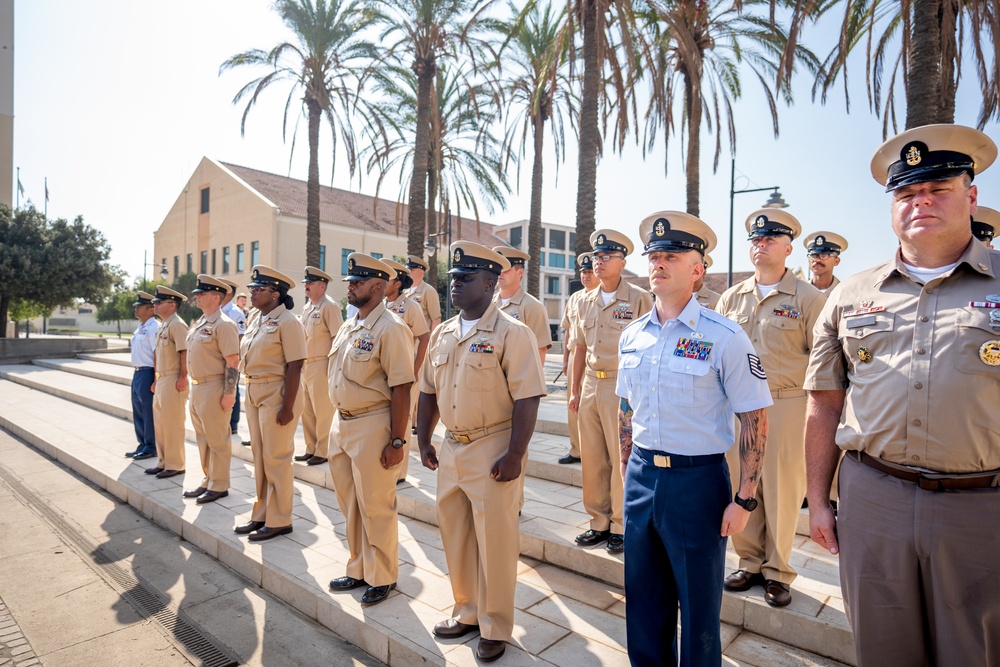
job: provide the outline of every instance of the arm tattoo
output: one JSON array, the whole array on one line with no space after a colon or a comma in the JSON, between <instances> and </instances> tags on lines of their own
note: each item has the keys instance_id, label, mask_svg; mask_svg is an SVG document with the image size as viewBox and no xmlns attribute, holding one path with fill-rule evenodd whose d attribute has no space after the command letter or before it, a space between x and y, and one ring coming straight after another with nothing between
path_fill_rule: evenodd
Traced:
<instances>
[{"instance_id":1,"label":"arm tattoo","mask_svg":"<svg viewBox=\"0 0 1000 667\"><path fill-rule=\"evenodd\" d=\"M741 479L756 485L763 462L768 432L768 423L765 408L750 412L738 414L741 427L739 442L739 453L741 465Z\"/></svg>"},{"instance_id":2,"label":"arm tattoo","mask_svg":"<svg viewBox=\"0 0 1000 667\"><path fill-rule=\"evenodd\" d=\"M633 429L632 425L633 411L627 399L621 398L618 416L619 424L620 448L622 459L627 459L631 452L632 448L632 435Z\"/></svg>"},{"instance_id":3,"label":"arm tattoo","mask_svg":"<svg viewBox=\"0 0 1000 667\"><path fill-rule=\"evenodd\" d=\"M232 395L236 393L239 371L235 368L228 367L225 369L224 390L224 395Z\"/></svg>"}]
</instances>

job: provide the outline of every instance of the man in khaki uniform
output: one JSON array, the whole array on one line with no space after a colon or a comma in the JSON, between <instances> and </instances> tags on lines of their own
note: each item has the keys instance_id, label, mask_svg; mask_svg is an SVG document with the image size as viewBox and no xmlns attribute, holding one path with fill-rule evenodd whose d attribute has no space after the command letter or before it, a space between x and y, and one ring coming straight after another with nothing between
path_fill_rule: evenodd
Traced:
<instances>
[{"instance_id":1,"label":"man in khaki uniform","mask_svg":"<svg viewBox=\"0 0 1000 667\"><path fill-rule=\"evenodd\" d=\"M398 521L395 490L398 467L405 455L404 445L410 406L410 387L414 380L412 334L404 322L387 310L383 302L386 286L395 276L395 270L379 260L361 253L352 253L348 258L348 301L360 310L338 331L330 353L329 391L337 410L333 423L334 445L331 449L330 466L339 506L347 521L346 531L350 552L346 575L330 581L330 590L341 592L368 584L361 604L373 605L385 600L396 585L398 574Z\"/></svg>"},{"instance_id":2,"label":"man in khaki uniform","mask_svg":"<svg viewBox=\"0 0 1000 667\"><path fill-rule=\"evenodd\" d=\"M570 451L556 461L560 464L580 463L580 435L578 413L569 407L570 391L573 385L572 378L573 364L577 342L573 335L577 330L580 302L585 295L595 289L601 283L594 274L592 261L590 253L581 253L576 260L583 289L573 293L568 299L560 327L564 330L563 349L563 364L562 371L566 379L567 387L566 397L567 403L567 416L570 444Z\"/></svg>"},{"instance_id":3,"label":"man in khaki uniform","mask_svg":"<svg viewBox=\"0 0 1000 667\"><path fill-rule=\"evenodd\" d=\"M759 357L758 372L766 376L775 405L767 409L770 428L760 481L756 489L757 511L752 512L746 528L732 537L733 546L740 558L739 569L723 581L726 591L745 591L757 584L763 585L765 602L773 606L785 606L791 602L790 585L797 573L789 562L805 488L803 437L806 396L802 387L813 341L813 327L825 301L824 295L785 267L786 258L792 253L792 241L801 233L801 225L795 217L780 209L765 208L754 212L746 220L754 275L723 293L716 310L741 326L750 338ZM740 469L738 447L727 453L732 478L737 478Z\"/></svg>"},{"instance_id":4,"label":"man in khaki uniform","mask_svg":"<svg viewBox=\"0 0 1000 667\"><path fill-rule=\"evenodd\" d=\"M706 308L714 310L721 296L721 294L704 286L704 276L700 276L695 282L693 288L696 299L700 305ZM705 254L704 259L704 265L707 271L713 264L711 257Z\"/></svg>"},{"instance_id":5,"label":"man in khaki uniform","mask_svg":"<svg viewBox=\"0 0 1000 667\"><path fill-rule=\"evenodd\" d=\"M303 432L306 446L305 453L294 457L294 461L304 461L309 467L327 462L330 434L334 413L328 385L328 360L333 339L343 323L341 309L326 293L331 276L315 267L306 266L303 282L308 300L299 318L304 328L307 350L307 356L303 363L302 378L302 387L304 402L302 417Z\"/></svg>"},{"instance_id":6,"label":"man in khaki uniform","mask_svg":"<svg viewBox=\"0 0 1000 667\"><path fill-rule=\"evenodd\" d=\"M410 255L406 266L414 283L407 291L406 295L420 306L430 330L432 331L440 324L441 318L440 300L436 288L424 282L423 278L428 267L424 259Z\"/></svg>"},{"instance_id":7,"label":"man in khaki uniform","mask_svg":"<svg viewBox=\"0 0 1000 667\"><path fill-rule=\"evenodd\" d=\"M460 314L432 332L429 361L422 370L418 431L421 459L426 468L439 470L437 492L438 520L455 601L452 617L433 626L436 637L457 638L478 629L481 635L476 658L487 663L502 656L514 625L514 598L519 550L516 480L522 475L522 465L536 420L539 401L546 391L534 336L525 325L499 311L491 301L499 274L510 265L504 257L476 243L458 242L452 245L451 297ZM439 456L432 443L433 430L440 416L447 429Z\"/></svg>"},{"instance_id":8,"label":"man in khaki uniform","mask_svg":"<svg viewBox=\"0 0 1000 667\"><path fill-rule=\"evenodd\" d=\"M161 479L183 474L186 466L185 445L185 409L189 391L187 363L187 324L176 314L180 303L186 301L186 297L172 289L160 284L157 288L153 301L154 312L161 320L157 337L154 366L155 371L154 400L153 406L158 460L156 467L145 470L146 474L154 474Z\"/></svg>"},{"instance_id":9,"label":"man in khaki uniform","mask_svg":"<svg viewBox=\"0 0 1000 667\"><path fill-rule=\"evenodd\" d=\"M810 234L803 240L803 244L807 250L807 256L809 263L811 275L810 284L826 295L841 282L833 273L834 268L840 264L840 254L848 248L848 242L841 236L833 232L821 231Z\"/></svg>"},{"instance_id":10,"label":"man in khaki uniform","mask_svg":"<svg viewBox=\"0 0 1000 667\"><path fill-rule=\"evenodd\" d=\"M891 224L900 244L889 261L846 279L830 297L817 324L805 387L810 391L805 443L809 476L810 526L813 539L839 557L844 606L854 634L858 666L905 665L995 665L1000 661L1000 519L1000 412L996 410L1000 371L1000 256L972 237L969 219L977 215L977 187L971 184L973 175L988 168L998 155L995 143L980 131L956 125L930 125L909 130L884 142L871 160L872 173L891 195ZM842 453L837 517L825 502L834 469Z\"/></svg>"},{"instance_id":11,"label":"man in khaki uniform","mask_svg":"<svg viewBox=\"0 0 1000 667\"><path fill-rule=\"evenodd\" d=\"M542 367L544 368L546 351L552 346L551 330L548 323L548 316L544 306L536 297L527 293L522 285L526 262L530 260L530 254L507 246L497 246L492 249L510 262L510 268L503 272L498 281L498 290L494 297L494 302L500 310L526 324L535 335Z\"/></svg>"},{"instance_id":12,"label":"man in khaki uniform","mask_svg":"<svg viewBox=\"0 0 1000 667\"><path fill-rule=\"evenodd\" d=\"M982 206L978 206L971 223L973 236L989 248L993 248L992 244L995 234L996 229L1000 226L1000 212L993 209Z\"/></svg>"},{"instance_id":13,"label":"man in khaki uniform","mask_svg":"<svg viewBox=\"0 0 1000 667\"><path fill-rule=\"evenodd\" d=\"M387 282L385 300L387 309L405 322L414 338L414 378L419 377L419 371L425 359L430 336L430 331L419 306L405 295L406 290L412 285L412 279L409 275L409 270L403 265L392 260L381 260L396 272L395 277ZM401 483L408 474L410 445L408 441L403 449L403 459L399 467L397 483ZM418 384L415 380L411 387L411 401L410 420L412 427L416 427L415 419L419 392Z\"/></svg>"},{"instance_id":14,"label":"man in khaki uniform","mask_svg":"<svg viewBox=\"0 0 1000 667\"><path fill-rule=\"evenodd\" d=\"M590 528L575 539L579 546L593 546L606 541L609 553L621 553L624 549L623 482L619 466L618 399L616 392L619 338L623 329L652 308L652 295L620 278L626 256L633 251L633 244L626 236L614 230L602 229L594 232L590 237L594 273L600 281L600 288L587 293L580 301L580 313L575 336L576 354L572 376L570 409L578 412L579 418L582 461L584 507L591 516Z\"/></svg>"},{"instance_id":15,"label":"man in khaki uniform","mask_svg":"<svg viewBox=\"0 0 1000 667\"><path fill-rule=\"evenodd\" d=\"M197 498L197 504L205 504L227 496L230 484L231 446L229 421L235 398L239 358L239 340L236 325L219 310L229 287L211 276L199 273L196 288L192 291L197 306L204 314L189 328L186 341L188 369L191 387L190 400L190 412L197 439L204 478L197 488L183 492L184 498Z\"/></svg>"}]
</instances>

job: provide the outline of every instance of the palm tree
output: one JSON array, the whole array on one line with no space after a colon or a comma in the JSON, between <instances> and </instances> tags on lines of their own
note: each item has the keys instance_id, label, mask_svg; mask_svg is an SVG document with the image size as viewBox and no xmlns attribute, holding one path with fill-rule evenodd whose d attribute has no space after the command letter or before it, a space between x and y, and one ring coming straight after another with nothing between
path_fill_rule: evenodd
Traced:
<instances>
[{"instance_id":1,"label":"palm tree","mask_svg":"<svg viewBox=\"0 0 1000 667\"><path fill-rule=\"evenodd\" d=\"M825 60L816 78L813 90L825 102L828 92L842 74L846 101L849 110L849 97L847 93L847 57L857 45L864 42L866 50L866 83L869 107L882 116L884 135L898 131L896 115L896 82L902 75L906 108L905 125L907 129L931 123L954 123L955 98L963 60L970 54L984 96L977 123L981 130L990 119L1000 119L1000 64L996 49L1000 32L1000 15L995 0L848 0L843 6L840 38ZM816 14L823 14L841 3L826 0L818 4Z\"/></svg>"},{"instance_id":2,"label":"palm tree","mask_svg":"<svg viewBox=\"0 0 1000 667\"><path fill-rule=\"evenodd\" d=\"M383 25L380 41L388 40L389 58L409 58L411 69L416 78L416 102L414 123L414 148L408 198L408 253L422 255L427 227L428 175L431 163L432 97L440 60L456 60L463 50L474 64L482 62L484 53L491 53L492 49L488 41L480 38L481 32L494 24L484 13L496 0L370 0L367 6L375 21Z\"/></svg>"},{"instance_id":3,"label":"palm tree","mask_svg":"<svg viewBox=\"0 0 1000 667\"><path fill-rule=\"evenodd\" d=\"M790 104L792 98L788 78L778 85L778 72L787 37L781 26L773 22L767 12L754 12L770 4L770 0L648 0L651 12L645 16L652 56L647 64L652 90L646 118L646 137L644 151L654 148L658 129L663 127L665 144L674 128L674 105L681 100L683 133L688 147L685 161L687 213L698 216L700 209L700 177L701 133L703 122L716 134L712 171L718 167L724 126L729 137L730 151L735 152L736 135L732 106L742 93L741 68L746 67L760 83L770 110L773 133L778 136L777 97ZM799 45L793 53L814 71L817 59L807 50Z\"/></svg>"},{"instance_id":4,"label":"palm tree","mask_svg":"<svg viewBox=\"0 0 1000 667\"><path fill-rule=\"evenodd\" d=\"M294 35L295 42L282 42L269 51L254 49L230 57L220 66L220 73L242 67L265 68L267 72L243 86L232 100L235 105L248 98L241 120L241 134L245 134L246 119L261 93L276 82L289 82L290 88L283 116L283 137L287 140L289 132L289 112L299 98L308 121L309 164L307 186L307 232L306 253L307 263L318 266L320 259L320 221L318 148L321 121L325 116L333 138L332 180L338 147L344 147L351 176L355 173L357 157L355 138L350 118L365 106L359 94L366 75L365 68L378 57L376 46L359 36L370 24L370 16L364 12L360 0L277 0L274 7ZM292 154L298 125L297 119L292 133Z\"/></svg>"},{"instance_id":5,"label":"palm tree","mask_svg":"<svg viewBox=\"0 0 1000 667\"><path fill-rule=\"evenodd\" d=\"M555 14L550 4L542 10L533 6L522 16L505 26L504 32L511 36L510 46L502 52L507 71L502 84L513 112L508 122L504 140L504 153L508 158L524 156L529 129L533 140L533 156L528 234L528 251L532 258L528 268L528 292L540 298L540 265L542 238L543 151L546 122L551 121L557 163L565 158L565 131L562 118L568 114L573 132L575 109L571 85L566 73L572 37L565 28L566 11ZM517 10L511 2L510 9L516 16ZM518 183L521 171L518 166Z\"/></svg>"}]
</instances>

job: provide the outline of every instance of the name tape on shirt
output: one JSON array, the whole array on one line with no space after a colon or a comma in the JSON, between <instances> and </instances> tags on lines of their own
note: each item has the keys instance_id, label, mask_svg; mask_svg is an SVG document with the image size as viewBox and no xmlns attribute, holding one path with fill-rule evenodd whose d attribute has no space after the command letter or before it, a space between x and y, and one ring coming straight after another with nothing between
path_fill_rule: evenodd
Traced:
<instances>
[{"instance_id":1,"label":"name tape on shirt","mask_svg":"<svg viewBox=\"0 0 1000 667\"><path fill-rule=\"evenodd\" d=\"M767 377L758 355L750 353L746 356L748 356L749 369L752 375L762 380L767 380Z\"/></svg>"}]
</instances>

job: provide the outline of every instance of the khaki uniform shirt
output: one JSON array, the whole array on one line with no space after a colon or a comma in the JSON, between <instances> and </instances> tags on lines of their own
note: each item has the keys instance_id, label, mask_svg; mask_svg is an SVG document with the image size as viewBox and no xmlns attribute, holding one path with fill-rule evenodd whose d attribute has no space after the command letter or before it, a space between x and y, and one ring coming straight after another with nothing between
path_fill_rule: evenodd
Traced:
<instances>
[{"instance_id":1,"label":"khaki uniform shirt","mask_svg":"<svg viewBox=\"0 0 1000 667\"><path fill-rule=\"evenodd\" d=\"M846 390L845 406L835 440L842 449L862 451L889 462L945 473L977 472L1000 469L1000 412L996 411L1000 381L1000 307L1000 252L991 251L973 238L956 268L923 285L909 276L897 252L896 259L848 278L826 304L816 328L805 388L812 390Z\"/></svg>"},{"instance_id":2,"label":"khaki uniform shirt","mask_svg":"<svg viewBox=\"0 0 1000 667\"><path fill-rule=\"evenodd\" d=\"M498 291L494 296L494 304L503 312L528 326L535 335L539 348L551 348L552 341L547 312L539 300L525 291L523 287L519 287L505 306L501 305L502 301Z\"/></svg>"},{"instance_id":3,"label":"khaki uniform shirt","mask_svg":"<svg viewBox=\"0 0 1000 667\"><path fill-rule=\"evenodd\" d=\"M186 341L188 350L187 359L189 376L195 380L212 376L220 376L224 374L226 366L225 357L240 354L240 343L236 325L219 310L209 317L202 316L189 328Z\"/></svg>"},{"instance_id":4,"label":"khaki uniform shirt","mask_svg":"<svg viewBox=\"0 0 1000 667\"><path fill-rule=\"evenodd\" d=\"M436 395L441 420L449 430L459 432L479 429L511 420L514 401L546 395L546 390L535 337L527 326L501 312L491 303L476 325L462 337L459 316L454 317L432 332L428 356L430 363L425 363L421 370L420 392Z\"/></svg>"},{"instance_id":5,"label":"khaki uniform shirt","mask_svg":"<svg viewBox=\"0 0 1000 667\"><path fill-rule=\"evenodd\" d=\"M703 285L695 294L696 299L699 305L714 311L721 297L721 294L710 289Z\"/></svg>"},{"instance_id":6,"label":"khaki uniform shirt","mask_svg":"<svg viewBox=\"0 0 1000 667\"><path fill-rule=\"evenodd\" d=\"M179 352L187 349L187 340L188 328L185 322L174 312L167 320L161 322L158 333L157 344L155 352L155 366L158 376L180 370L180 356Z\"/></svg>"},{"instance_id":7,"label":"khaki uniform shirt","mask_svg":"<svg viewBox=\"0 0 1000 667\"><path fill-rule=\"evenodd\" d=\"M240 370L246 375L254 378L265 377L285 377L286 365L290 362L305 359L307 350L304 327L295 316L282 305L277 305L270 313L256 317L249 326L240 346L241 354Z\"/></svg>"},{"instance_id":8,"label":"khaki uniform shirt","mask_svg":"<svg viewBox=\"0 0 1000 667\"><path fill-rule=\"evenodd\" d=\"M778 284L767 297L761 299L756 280L753 276L725 291L715 309L741 326L750 338L764 368L771 391L802 388L810 353L813 346L813 328L825 302L825 296L806 281L800 279L790 270L786 270Z\"/></svg>"},{"instance_id":9,"label":"khaki uniform shirt","mask_svg":"<svg viewBox=\"0 0 1000 667\"><path fill-rule=\"evenodd\" d=\"M824 290L817 287L823 294L829 294L835 287L841 283L841 281L834 274L831 286Z\"/></svg>"},{"instance_id":10,"label":"khaki uniform shirt","mask_svg":"<svg viewBox=\"0 0 1000 667\"><path fill-rule=\"evenodd\" d=\"M362 324L355 317L348 320L339 330L332 345L329 373L331 398L338 409L349 411L387 405L391 399L391 387L414 382L413 359L413 337L405 323L386 309L383 302L376 306Z\"/></svg>"},{"instance_id":11,"label":"khaki uniform shirt","mask_svg":"<svg viewBox=\"0 0 1000 667\"><path fill-rule=\"evenodd\" d=\"M429 324L425 319L420 306L411 299L403 294L400 294L397 299L391 302L386 301L385 308L405 322L410 330L414 338L416 338L430 331Z\"/></svg>"},{"instance_id":12,"label":"khaki uniform shirt","mask_svg":"<svg viewBox=\"0 0 1000 667\"><path fill-rule=\"evenodd\" d=\"M416 303L420 305L424 316L428 326L430 328L434 319L440 319L441 315L440 300L437 291L425 282L421 282L420 285L415 285L406 291L406 296Z\"/></svg>"},{"instance_id":13,"label":"khaki uniform shirt","mask_svg":"<svg viewBox=\"0 0 1000 667\"><path fill-rule=\"evenodd\" d=\"M622 278L613 300L605 307L600 286L581 297L575 344L585 344L587 349L586 358L586 368L599 371L618 371L618 345L622 330L643 315L652 309L652 297L650 293L628 282Z\"/></svg>"},{"instance_id":14,"label":"khaki uniform shirt","mask_svg":"<svg viewBox=\"0 0 1000 667\"><path fill-rule=\"evenodd\" d=\"M303 326L306 339L306 345L307 359L322 358L328 357L331 348L332 340L343 323L343 318L340 307L329 296L325 295L318 304L314 304L310 299L303 309L300 320Z\"/></svg>"},{"instance_id":15,"label":"khaki uniform shirt","mask_svg":"<svg viewBox=\"0 0 1000 667\"><path fill-rule=\"evenodd\" d=\"M560 327L565 331L564 346L572 352L573 348L578 344L583 344L583 342L575 340L573 333L577 331L577 322L579 318L579 305L582 298L588 293L586 289L581 289L568 297Z\"/></svg>"}]
</instances>

